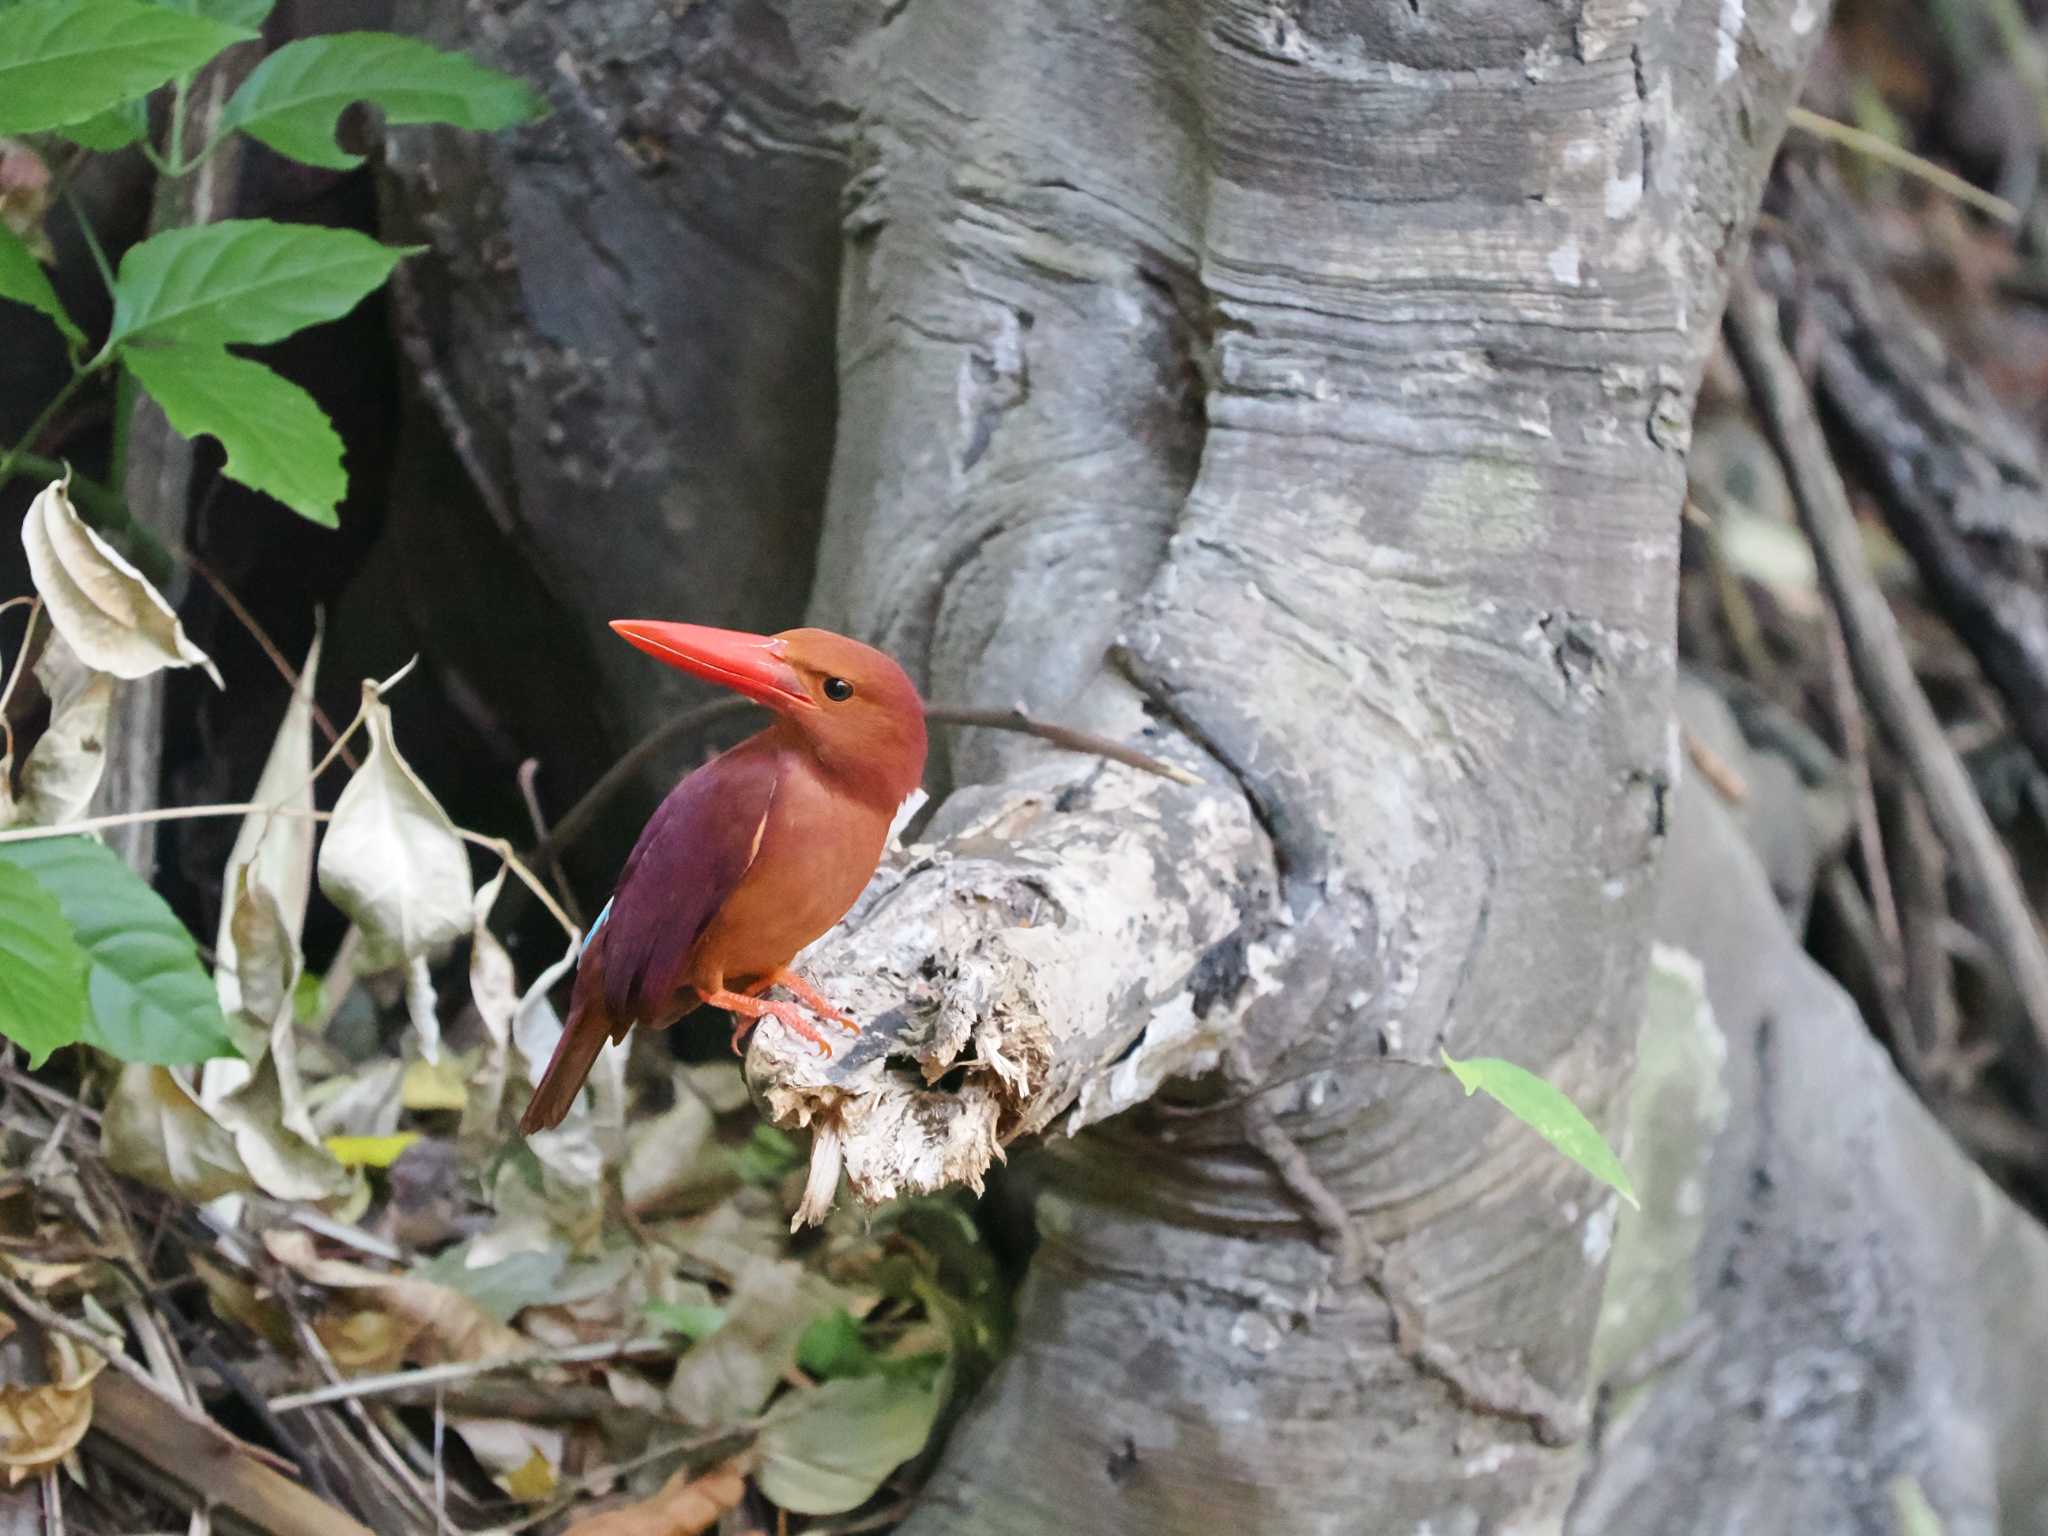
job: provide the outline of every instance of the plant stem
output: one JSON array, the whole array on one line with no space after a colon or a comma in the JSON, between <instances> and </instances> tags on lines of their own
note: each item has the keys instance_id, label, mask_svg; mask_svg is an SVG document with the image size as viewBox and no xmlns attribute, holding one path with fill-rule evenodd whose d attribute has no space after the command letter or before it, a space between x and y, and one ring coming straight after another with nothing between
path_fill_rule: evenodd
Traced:
<instances>
[{"instance_id":1,"label":"plant stem","mask_svg":"<svg viewBox=\"0 0 2048 1536\"><path fill-rule=\"evenodd\" d=\"M29 476L58 481L71 474L69 493L76 505L88 514L88 521L101 533L107 536L160 588L168 583L175 568L174 556L155 535L134 520L123 497L112 490L70 469L64 462L38 454L18 452L14 455L13 476Z\"/></svg>"},{"instance_id":2,"label":"plant stem","mask_svg":"<svg viewBox=\"0 0 2048 1536\"><path fill-rule=\"evenodd\" d=\"M32 449L41 436L81 386L88 375L90 369L80 369L60 388L10 451L0 458L0 485L4 485L14 474L17 462Z\"/></svg>"},{"instance_id":3,"label":"plant stem","mask_svg":"<svg viewBox=\"0 0 2048 1536\"><path fill-rule=\"evenodd\" d=\"M192 76L180 75L175 82L164 174L173 178L182 177L192 168L183 164L183 144L189 92Z\"/></svg>"},{"instance_id":4,"label":"plant stem","mask_svg":"<svg viewBox=\"0 0 2048 1536\"><path fill-rule=\"evenodd\" d=\"M82 238L109 293L115 290L115 274L86 209L67 176L61 186L61 195L66 207L71 213Z\"/></svg>"},{"instance_id":5,"label":"plant stem","mask_svg":"<svg viewBox=\"0 0 2048 1536\"><path fill-rule=\"evenodd\" d=\"M2008 226L2016 227L2022 222L2022 213L2012 202L1984 190L1940 166L1887 141L1882 137L1795 106L1791 110L1788 126L1846 147L1914 176Z\"/></svg>"}]
</instances>

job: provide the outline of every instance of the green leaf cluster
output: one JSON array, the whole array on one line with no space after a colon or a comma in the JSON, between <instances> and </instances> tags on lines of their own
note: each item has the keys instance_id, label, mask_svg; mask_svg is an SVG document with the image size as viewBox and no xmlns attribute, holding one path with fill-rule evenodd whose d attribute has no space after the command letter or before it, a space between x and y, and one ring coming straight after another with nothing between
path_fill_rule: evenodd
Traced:
<instances>
[{"instance_id":1,"label":"green leaf cluster","mask_svg":"<svg viewBox=\"0 0 2048 1536\"><path fill-rule=\"evenodd\" d=\"M182 126L184 97L192 75L227 47L253 39L273 0L32 0L0 7L0 134L49 134L90 149L111 150L140 142L165 176L188 175L236 132L310 165L348 170L362 161L335 140L342 112L357 101L374 104L392 124L436 123L489 132L538 117L543 104L524 82L410 38L368 31L307 38L280 47L251 72L224 107L216 138L185 160L176 126L166 157L147 142L149 96L168 85L175 94L173 122ZM71 347L77 372L70 389L102 370L123 367L183 436L213 436L227 453L224 474L324 526L334 526L347 485L340 438L316 401L295 384L229 347L266 344L349 313L409 252L348 231L259 221L237 221L157 234L128 250L113 281L113 331L95 355L26 242L0 224L0 296L48 317ZM0 454L0 483L15 470L19 449Z\"/></svg>"},{"instance_id":2,"label":"green leaf cluster","mask_svg":"<svg viewBox=\"0 0 2048 1536\"><path fill-rule=\"evenodd\" d=\"M24 1048L33 1067L61 1046L84 1041L129 1062L174 1066L234 1054L213 982L200 961L196 942L159 896L103 845L84 837L70 836L0 844L0 1033Z\"/></svg>"}]
</instances>

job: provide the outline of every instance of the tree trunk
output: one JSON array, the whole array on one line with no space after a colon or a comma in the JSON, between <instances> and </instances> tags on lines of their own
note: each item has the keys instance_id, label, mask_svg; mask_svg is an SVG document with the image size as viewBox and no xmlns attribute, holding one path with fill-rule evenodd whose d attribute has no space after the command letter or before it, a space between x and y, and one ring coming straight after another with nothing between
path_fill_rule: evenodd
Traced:
<instances>
[{"instance_id":1,"label":"tree trunk","mask_svg":"<svg viewBox=\"0 0 2048 1536\"><path fill-rule=\"evenodd\" d=\"M992 736L955 740L937 773L961 791L819 962L877 1023L827 1075L758 1042L750 1068L766 1101L819 1129L817 1170L869 1195L980 1175L999 1145L1051 1124L1016 1352L958 1429L910 1530L960 1532L1557 1530L1584 1468L1583 1401L1614 1202L1442 1075L1381 1062L1500 1053L1548 1076L1608 1124L1628 1083L1675 762L1673 598L1687 423L1733 259L1822 11L1807 1L1577 5L978 0L818 9L739 0L689 8L511 5L482 39L552 83L559 111L519 158L492 150L404 150L400 185L457 275L444 320L464 411L572 603L772 627L824 450L831 209L840 214L837 425L811 616L890 646L939 698L1030 708L1133 737L1202 771L1195 791ZM647 133L673 133L665 182L631 163ZM700 550L746 584L704 583Z\"/></svg>"}]
</instances>

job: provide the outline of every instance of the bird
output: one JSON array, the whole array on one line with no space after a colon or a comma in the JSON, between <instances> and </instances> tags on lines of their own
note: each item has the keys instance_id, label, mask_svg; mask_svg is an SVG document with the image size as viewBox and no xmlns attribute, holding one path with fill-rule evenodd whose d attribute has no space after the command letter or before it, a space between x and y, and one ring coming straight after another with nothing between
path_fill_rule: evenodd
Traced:
<instances>
[{"instance_id":1,"label":"bird","mask_svg":"<svg viewBox=\"0 0 2048 1536\"><path fill-rule=\"evenodd\" d=\"M790 969L793 959L849 911L877 869L898 813L921 784L927 752L925 707L907 672L886 653L833 631L807 627L769 635L658 620L618 620L610 628L639 649L687 673L721 684L775 711L772 724L682 777L643 829L580 953L565 1029L519 1123L526 1136L556 1126L567 1114L606 1041L622 1040L633 1026L660 1031L705 1005L734 1015L733 1050L759 1019L771 1016L824 1052L830 1047L803 1010L857 1034L859 1026ZM795 1001L764 995L777 988Z\"/></svg>"}]
</instances>

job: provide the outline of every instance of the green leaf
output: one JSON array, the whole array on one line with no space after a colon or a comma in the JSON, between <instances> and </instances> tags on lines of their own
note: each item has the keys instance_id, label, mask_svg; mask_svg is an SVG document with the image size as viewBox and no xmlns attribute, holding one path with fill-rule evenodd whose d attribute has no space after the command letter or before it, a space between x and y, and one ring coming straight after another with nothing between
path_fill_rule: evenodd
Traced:
<instances>
[{"instance_id":1,"label":"green leaf","mask_svg":"<svg viewBox=\"0 0 2048 1536\"><path fill-rule=\"evenodd\" d=\"M213 346L180 345L129 349L122 354L126 366L163 409L172 426L185 437L214 436L227 452L224 473L231 479L273 497L312 522L331 528L338 525L338 504L347 491L342 441L316 402L303 389L263 365Z\"/></svg>"},{"instance_id":2,"label":"green leaf","mask_svg":"<svg viewBox=\"0 0 2048 1536\"><path fill-rule=\"evenodd\" d=\"M141 140L148 131L148 102L146 97L137 97L130 101L119 104L80 122L69 125L59 131L62 138L85 148L104 152L118 150Z\"/></svg>"},{"instance_id":3,"label":"green leaf","mask_svg":"<svg viewBox=\"0 0 2048 1536\"><path fill-rule=\"evenodd\" d=\"M201 66L228 46L256 35L245 28L135 0L34 0L0 12L0 133L39 132L81 123Z\"/></svg>"},{"instance_id":4,"label":"green leaf","mask_svg":"<svg viewBox=\"0 0 2048 1536\"><path fill-rule=\"evenodd\" d=\"M0 222L0 297L32 307L51 319L70 342L81 346L85 339L64 308L44 269L25 243L4 222Z\"/></svg>"},{"instance_id":5,"label":"green leaf","mask_svg":"<svg viewBox=\"0 0 2048 1536\"><path fill-rule=\"evenodd\" d=\"M798 1344L797 1363L806 1373L821 1380L871 1374L876 1367L876 1356L863 1340L860 1322L841 1306L819 1318L807 1327Z\"/></svg>"},{"instance_id":6,"label":"green leaf","mask_svg":"<svg viewBox=\"0 0 2048 1536\"><path fill-rule=\"evenodd\" d=\"M726 1321L725 1310L714 1305L650 1301L643 1308L645 1315L660 1328L677 1333L694 1342L715 1333Z\"/></svg>"},{"instance_id":7,"label":"green leaf","mask_svg":"<svg viewBox=\"0 0 2048 1536\"><path fill-rule=\"evenodd\" d=\"M26 1050L31 1069L41 1064L53 1050L83 1038L87 1007L87 960L59 906L28 871L0 861L0 1033Z\"/></svg>"},{"instance_id":8,"label":"green leaf","mask_svg":"<svg viewBox=\"0 0 2048 1536\"><path fill-rule=\"evenodd\" d=\"M87 978L90 1006L80 1037L129 1063L181 1064L234 1055L211 977L200 963L196 943L161 898L105 846L79 835L0 844L0 865L31 877L62 913L91 964Z\"/></svg>"},{"instance_id":9,"label":"green leaf","mask_svg":"<svg viewBox=\"0 0 2048 1536\"><path fill-rule=\"evenodd\" d=\"M769 1124L761 1123L755 1126L748 1140L732 1154L736 1172L745 1182L762 1185L773 1184L793 1170L803 1159L803 1151L788 1134Z\"/></svg>"},{"instance_id":10,"label":"green leaf","mask_svg":"<svg viewBox=\"0 0 2048 1536\"><path fill-rule=\"evenodd\" d=\"M252 29L259 28L274 7L275 0L154 0L159 4L183 13L207 17L231 25Z\"/></svg>"},{"instance_id":11,"label":"green leaf","mask_svg":"<svg viewBox=\"0 0 2048 1536\"><path fill-rule=\"evenodd\" d=\"M766 1416L756 1445L762 1457L757 1476L761 1491L779 1507L796 1514L823 1515L843 1513L865 1502L894 1468L923 1449L948 1388L949 1373L943 1372L925 1383L900 1374L869 1375L826 1382L815 1389L790 1395Z\"/></svg>"},{"instance_id":12,"label":"green leaf","mask_svg":"<svg viewBox=\"0 0 2048 1536\"><path fill-rule=\"evenodd\" d=\"M167 231L132 246L123 257L116 281L116 302L110 345L171 341L224 344L275 342L307 326L338 319L384 282L399 259L424 247L388 247L355 231L254 220L233 220Z\"/></svg>"},{"instance_id":13,"label":"green leaf","mask_svg":"<svg viewBox=\"0 0 2048 1536\"><path fill-rule=\"evenodd\" d=\"M355 32L301 39L285 45L260 63L225 107L220 128L243 130L280 153L309 164L338 170L356 167L363 157L339 149L335 137L340 114L358 100L381 106L389 123L442 123L473 130L498 130L534 118L545 109L525 82L411 38L376 32Z\"/></svg>"},{"instance_id":14,"label":"green leaf","mask_svg":"<svg viewBox=\"0 0 2048 1536\"><path fill-rule=\"evenodd\" d=\"M1481 1089L1552 1144L1558 1151L1616 1190L1633 1208L1639 1205L1624 1168L1602 1135L1562 1092L1543 1079L1510 1062L1497 1058L1480 1058L1461 1062L1441 1051L1443 1061L1469 1095Z\"/></svg>"}]
</instances>

